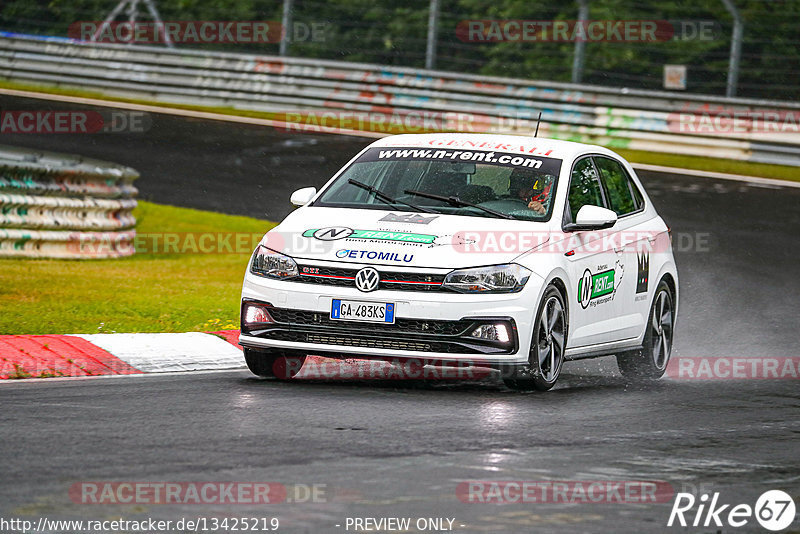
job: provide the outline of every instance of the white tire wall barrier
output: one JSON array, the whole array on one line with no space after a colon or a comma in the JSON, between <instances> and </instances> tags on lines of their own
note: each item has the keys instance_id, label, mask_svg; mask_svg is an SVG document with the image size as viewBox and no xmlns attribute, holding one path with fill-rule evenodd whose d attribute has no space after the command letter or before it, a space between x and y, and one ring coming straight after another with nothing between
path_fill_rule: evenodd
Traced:
<instances>
[{"instance_id":1,"label":"white tire wall barrier","mask_svg":"<svg viewBox=\"0 0 800 534\"><path fill-rule=\"evenodd\" d=\"M132 255L136 221L131 211L138 205L134 198L138 190L131 184L139 175L134 169L106 162L57 153L41 152L0 145L0 257L63 258L112 258Z\"/></svg>"},{"instance_id":2,"label":"white tire wall barrier","mask_svg":"<svg viewBox=\"0 0 800 534\"><path fill-rule=\"evenodd\" d=\"M469 128L500 133L531 133L538 113L542 113L541 135L620 148L800 166L800 103L731 98L567 84L312 59L225 53L146 46L89 43L60 38L29 36L0 32L0 78L40 85L75 87L108 95L177 104L225 107L287 114L305 110L393 114L469 114Z\"/></svg>"}]
</instances>

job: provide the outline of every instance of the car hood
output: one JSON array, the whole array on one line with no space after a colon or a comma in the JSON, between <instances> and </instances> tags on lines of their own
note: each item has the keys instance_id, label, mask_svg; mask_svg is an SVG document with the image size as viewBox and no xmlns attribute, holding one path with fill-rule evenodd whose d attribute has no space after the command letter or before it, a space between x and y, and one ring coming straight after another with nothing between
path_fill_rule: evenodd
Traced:
<instances>
[{"instance_id":1,"label":"car hood","mask_svg":"<svg viewBox=\"0 0 800 534\"><path fill-rule=\"evenodd\" d=\"M261 244L300 260L322 260L348 263L423 268L459 268L509 263L522 254L550 240L547 224L485 217L477 217L408 212L320 207L303 207L290 214L282 223L265 235Z\"/></svg>"}]
</instances>

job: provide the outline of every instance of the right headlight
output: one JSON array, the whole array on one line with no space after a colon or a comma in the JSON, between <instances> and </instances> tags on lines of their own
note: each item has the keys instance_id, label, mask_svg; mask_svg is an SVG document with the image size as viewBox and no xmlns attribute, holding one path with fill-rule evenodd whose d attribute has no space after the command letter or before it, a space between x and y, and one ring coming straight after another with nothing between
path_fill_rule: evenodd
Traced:
<instances>
[{"instance_id":1,"label":"right headlight","mask_svg":"<svg viewBox=\"0 0 800 534\"><path fill-rule=\"evenodd\" d=\"M299 272L296 262L292 258L288 256L259 245L255 252L251 263L250 270L253 274L278 279L284 279L298 276Z\"/></svg>"},{"instance_id":2,"label":"right headlight","mask_svg":"<svg viewBox=\"0 0 800 534\"><path fill-rule=\"evenodd\" d=\"M531 271L526 268L516 264L500 265L452 271L445 278L443 286L460 292L469 293L511 293L521 291L530 276Z\"/></svg>"}]
</instances>

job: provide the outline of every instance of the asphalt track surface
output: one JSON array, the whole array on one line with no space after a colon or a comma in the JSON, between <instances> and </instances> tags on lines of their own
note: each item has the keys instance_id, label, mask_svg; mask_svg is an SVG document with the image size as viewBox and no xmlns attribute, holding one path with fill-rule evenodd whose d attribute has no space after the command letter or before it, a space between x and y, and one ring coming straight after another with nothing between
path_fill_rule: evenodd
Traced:
<instances>
[{"instance_id":1,"label":"asphalt track surface","mask_svg":"<svg viewBox=\"0 0 800 534\"><path fill-rule=\"evenodd\" d=\"M256 379L244 371L72 380L53 379L0 384L0 518L171 519L206 517L279 517L282 532L344 532L347 517L453 517L454 532L730 532L732 528L666 528L672 501L654 504L468 504L456 496L458 482L474 480L651 480L667 482L677 491L719 492L722 503L751 503L767 489L784 489L800 504L798 380L662 380L646 387L626 385L611 358L567 363L557 388L546 394L515 393L494 377L465 382L355 381L281 383ZM640 172L648 192L674 233L682 297L673 357L731 356L756 358L798 356L800 189ZM289 192L304 185L320 185L368 139L287 133L266 128L155 115L148 133L125 135L3 135L0 143L81 154L130 165L141 171L141 197L159 202L273 219L287 214ZM292 485L325 485L324 502L262 505L89 505L72 503L67 493L72 483L83 481L269 481ZM72 109L80 107L0 96L0 109ZM738 532L764 532L753 519Z\"/></svg>"}]
</instances>

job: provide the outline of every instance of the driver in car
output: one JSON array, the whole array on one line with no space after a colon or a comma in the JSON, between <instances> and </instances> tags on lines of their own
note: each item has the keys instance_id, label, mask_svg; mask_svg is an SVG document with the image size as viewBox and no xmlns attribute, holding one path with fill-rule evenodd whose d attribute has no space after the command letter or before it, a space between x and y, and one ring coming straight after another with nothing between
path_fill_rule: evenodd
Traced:
<instances>
[{"instance_id":1,"label":"driver in car","mask_svg":"<svg viewBox=\"0 0 800 534\"><path fill-rule=\"evenodd\" d=\"M550 196L553 180L551 175L541 174L531 169L525 169L515 168L510 176L509 191L512 196L521 200L526 203L528 208L540 215L545 215L550 201Z\"/></svg>"}]
</instances>

